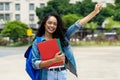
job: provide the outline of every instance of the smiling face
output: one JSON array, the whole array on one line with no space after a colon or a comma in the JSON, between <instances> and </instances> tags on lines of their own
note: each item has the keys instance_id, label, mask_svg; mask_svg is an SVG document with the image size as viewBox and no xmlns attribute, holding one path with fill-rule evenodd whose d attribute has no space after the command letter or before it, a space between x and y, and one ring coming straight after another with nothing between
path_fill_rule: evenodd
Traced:
<instances>
[{"instance_id":1,"label":"smiling face","mask_svg":"<svg viewBox=\"0 0 120 80\"><path fill-rule=\"evenodd\" d=\"M53 34L56 30L57 26L57 20L54 16L50 16L46 22L45 25L45 33L49 34Z\"/></svg>"}]
</instances>

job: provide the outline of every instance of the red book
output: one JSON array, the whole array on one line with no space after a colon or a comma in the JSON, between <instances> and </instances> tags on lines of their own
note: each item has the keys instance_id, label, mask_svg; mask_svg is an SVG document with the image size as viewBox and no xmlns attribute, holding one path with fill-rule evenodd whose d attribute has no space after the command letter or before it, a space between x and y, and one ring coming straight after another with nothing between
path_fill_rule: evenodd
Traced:
<instances>
[{"instance_id":1,"label":"red book","mask_svg":"<svg viewBox=\"0 0 120 80\"><path fill-rule=\"evenodd\" d=\"M62 52L61 47L60 40L58 39L50 39L52 40L48 40L43 42L38 43L38 49L40 53L41 57L43 61L54 58L55 54L60 51ZM56 63L46 67L47 68L51 67L52 66L58 66L64 64L64 62L59 62L57 63Z\"/></svg>"}]
</instances>

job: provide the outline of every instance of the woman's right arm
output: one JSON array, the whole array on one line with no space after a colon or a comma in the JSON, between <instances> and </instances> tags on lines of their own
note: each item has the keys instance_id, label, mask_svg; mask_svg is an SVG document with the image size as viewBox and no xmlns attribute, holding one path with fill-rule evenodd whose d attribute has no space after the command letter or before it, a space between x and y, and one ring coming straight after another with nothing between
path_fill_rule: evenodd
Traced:
<instances>
[{"instance_id":1,"label":"woman's right arm","mask_svg":"<svg viewBox=\"0 0 120 80\"><path fill-rule=\"evenodd\" d=\"M53 64L58 62L65 61L65 59L64 54L60 54L60 52L59 52L57 53L56 53L55 57L51 59L43 61L42 60L40 64L40 68L41 68L52 65Z\"/></svg>"},{"instance_id":2,"label":"woman's right arm","mask_svg":"<svg viewBox=\"0 0 120 80\"><path fill-rule=\"evenodd\" d=\"M33 54L32 60L32 64L35 69L38 69L43 68L47 66L49 66L57 62L60 62L65 60L64 54L60 54L60 52L56 53L55 57L51 59L43 61L41 59L40 54L37 47L37 41L34 41L32 45L32 56Z\"/></svg>"}]
</instances>

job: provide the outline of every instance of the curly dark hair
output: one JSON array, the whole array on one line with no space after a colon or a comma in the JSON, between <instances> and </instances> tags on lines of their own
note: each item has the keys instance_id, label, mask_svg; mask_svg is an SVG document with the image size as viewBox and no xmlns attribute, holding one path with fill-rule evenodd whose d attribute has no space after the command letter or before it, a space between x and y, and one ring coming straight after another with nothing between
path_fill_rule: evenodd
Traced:
<instances>
[{"instance_id":1,"label":"curly dark hair","mask_svg":"<svg viewBox=\"0 0 120 80\"><path fill-rule=\"evenodd\" d=\"M61 42L62 47L67 46L68 46L68 42L65 40L64 36L66 31L64 27L63 22L60 16L56 13L48 13L41 22L36 34L36 36L41 36L45 34L45 24L48 19L50 16L54 16L57 20L57 28L55 32L53 34L53 38L59 38Z\"/></svg>"}]
</instances>

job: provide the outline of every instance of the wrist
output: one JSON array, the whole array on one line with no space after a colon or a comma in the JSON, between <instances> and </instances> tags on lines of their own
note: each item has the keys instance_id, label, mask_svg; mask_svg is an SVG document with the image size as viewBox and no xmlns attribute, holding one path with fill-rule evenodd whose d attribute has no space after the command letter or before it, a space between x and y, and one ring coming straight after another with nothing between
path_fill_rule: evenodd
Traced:
<instances>
[{"instance_id":1,"label":"wrist","mask_svg":"<svg viewBox=\"0 0 120 80\"><path fill-rule=\"evenodd\" d=\"M56 59L54 58L51 60L53 64L56 63Z\"/></svg>"},{"instance_id":2,"label":"wrist","mask_svg":"<svg viewBox=\"0 0 120 80\"><path fill-rule=\"evenodd\" d=\"M99 13L98 11L94 10L93 11L94 16L95 15Z\"/></svg>"}]
</instances>

